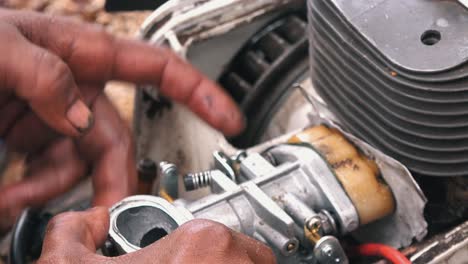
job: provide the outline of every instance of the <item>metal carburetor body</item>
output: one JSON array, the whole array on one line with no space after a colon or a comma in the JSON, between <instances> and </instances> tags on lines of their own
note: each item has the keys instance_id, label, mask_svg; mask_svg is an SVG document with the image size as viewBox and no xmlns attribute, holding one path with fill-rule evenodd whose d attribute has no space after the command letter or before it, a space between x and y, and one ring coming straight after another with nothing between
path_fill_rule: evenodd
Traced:
<instances>
[{"instance_id":1,"label":"metal carburetor body","mask_svg":"<svg viewBox=\"0 0 468 264\"><path fill-rule=\"evenodd\" d=\"M316 117L315 124L323 124L288 137L283 137L230 158L222 153L215 152L215 169L206 172L186 175L184 181L187 190L209 187L212 193L194 202L181 199L170 202L155 196L136 196L125 199L111 209L110 249L117 254L129 253L149 244L148 240L151 236L153 242L170 233L183 223L195 218L214 220L245 234L264 242L273 248L279 263L349 263L337 237L352 235L357 239L363 241L383 242L398 247L409 245L413 239L422 239L426 232L426 223L423 217L424 197L404 166L341 130L329 121ZM360 184L360 178L373 183L362 190L353 190L353 185ZM378 170L376 174L365 173L366 166L361 160L371 163L369 171L374 171L373 166ZM346 148L352 146L351 151L335 152L333 144ZM340 170L348 167L348 178ZM333 137L335 141L325 142Z\"/></svg>"}]
</instances>

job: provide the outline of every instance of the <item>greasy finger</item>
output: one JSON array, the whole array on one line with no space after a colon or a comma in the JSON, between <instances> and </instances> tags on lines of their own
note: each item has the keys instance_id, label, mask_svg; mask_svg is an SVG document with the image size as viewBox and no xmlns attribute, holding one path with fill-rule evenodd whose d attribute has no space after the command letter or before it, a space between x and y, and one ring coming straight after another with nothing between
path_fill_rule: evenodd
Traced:
<instances>
[{"instance_id":1,"label":"greasy finger","mask_svg":"<svg viewBox=\"0 0 468 264\"><path fill-rule=\"evenodd\" d=\"M26 177L20 182L5 186L0 188L0 213L3 217L0 217L0 226L8 226L12 224L15 219L25 207L42 205L52 199L65 192L78 182L86 173L87 169L86 165L79 157L75 147L72 141L68 139L64 139L54 144L39 157L32 162L28 170Z\"/></svg>"},{"instance_id":2,"label":"greasy finger","mask_svg":"<svg viewBox=\"0 0 468 264\"><path fill-rule=\"evenodd\" d=\"M45 123L33 112L30 111L25 113L16 120L14 122L8 130L8 133L3 136L6 140L8 150L23 153L34 154L42 150L52 142L56 140L60 135L52 129Z\"/></svg>"},{"instance_id":3,"label":"greasy finger","mask_svg":"<svg viewBox=\"0 0 468 264\"><path fill-rule=\"evenodd\" d=\"M202 219L196 219L182 225L169 235L146 247L139 251L125 255L117 259L119 263L155 263L154 258L158 257L157 263L209 263L240 264L252 264L253 262L243 248L234 238L231 229L219 223Z\"/></svg>"},{"instance_id":4,"label":"greasy finger","mask_svg":"<svg viewBox=\"0 0 468 264\"><path fill-rule=\"evenodd\" d=\"M276 263L276 259L272 251L269 247L262 243L254 239L242 234L235 231L232 231L235 240L237 244L246 250L250 258L254 263L271 264Z\"/></svg>"},{"instance_id":5,"label":"greasy finger","mask_svg":"<svg viewBox=\"0 0 468 264\"><path fill-rule=\"evenodd\" d=\"M10 92L26 102L33 109L36 114L50 126L60 132L70 136L78 136L89 128L92 123L92 113L82 100L81 95L74 80L72 72L65 63L59 57L43 48L34 45L21 35L19 31L11 25L6 23L0 23L0 31L2 35L0 42L2 54L0 58L0 84Z\"/></svg>"},{"instance_id":6,"label":"greasy finger","mask_svg":"<svg viewBox=\"0 0 468 264\"><path fill-rule=\"evenodd\" d=\"M83 82L101 82L115 79L133 82L139 84L152 84L159 88L162 94L179 102L186 104L196 113L214 127L229 135L237 134L243 129L244 123L243 117L233 100L218 86L172 52L164 48L151 46L147 44L131 40L118 39L106 33L100 28L93 25L79 24L73 21L57 18L53 18L32 13L27 17L18 18L12 15L10 19L32 41L41 45L59 55L69 65L78 81Z\"/></svg>"},{"instance_id":7,"label":"greasy finger","mask_svg":"<svg viewBox=\"0 0 468 264\"><path fill-rule=\"evenodd\" d=\"M2 104L0 103L1 107L0 111L2 114L2 120L0 120L0 137L4 138L7 133L11 129L18 119L21 119L21 116L26 112L27 108L26 104L16 99L9 99L9 101L7 101Z\"/></svg>"},{"instance_id":8,"label":"greasy finger","mask_svg":"<svg viewBox=\"0 0 468 264\"><path fill-rule=\"evenodd\" d=\"M70 212L61 214L54 217L49 223L46 232L43 246L41 259L45 260L50 257L56 257L57 254L65 256L75 261L82 259L87 255L93 255L98 247L103 244L107 236L109 225L109 217L108 210L104 207L97 207L84 212Z\"/></svg>"},{"instance_id":9,"label":"greasy finger","mask_svg":"<svg viewBox=\"0 0 468 264\"><path fill-rule=\"evenodd\" d=\"M61 136L38 117L37 114L29 110L28 110L19 115L17 115L15 120L8 116L4 118L5 127L8 127L7 134L0 135L7 140L8 149L23 153L34 154L42 149L50 143ZM92 105L96 97L101 93L103 85L91 84L83 84L79 86L79 88L82 94L84 100L87 105ZM6 105L8 106L12 105L16 107L22 106L21 104L17 105L13 104L19 100L12 100ZM6 111L1 113L12 113L13 111L6 107L4 107ZM2 128L3 123L0 123L0 128ZM30 132L34 130L34 134Z\"/></svg>"},{"instance_id":10,"label":"greasy finger","mask_svg":"<svg viewBox=\"0 0 468 264\"><path fill-rule=\"evenodd\" d=\"M135 193L137 180L136 171L136 167L134 158L135 152L130 130L118 114L114 107L104 94L100 94L96 99L93 106L93 110L96 114L96 122L92 129L83 137L77 140L77 144L82 155L92 165L93 171L92 173L95 196L93 201L95 205L110 206L127 196Z\"/></svg>"}]
</instances>

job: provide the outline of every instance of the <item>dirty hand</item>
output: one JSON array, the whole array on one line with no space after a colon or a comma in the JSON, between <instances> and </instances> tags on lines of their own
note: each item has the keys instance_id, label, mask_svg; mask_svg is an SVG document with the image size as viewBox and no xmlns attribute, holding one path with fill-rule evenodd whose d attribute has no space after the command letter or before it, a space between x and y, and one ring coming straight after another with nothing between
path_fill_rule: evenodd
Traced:
<instances>
[{"instance_id":1,"label":"dirty hand","mask_svg":"<svg viewBox=\"0 0 468 264\"><path fill-rule=\"evenodd\" d=\"M194 220L183 225L171 234L155 243L139 251L111 259L96 254L96 249L102 245L106 238L109 226L109 220L108 211L104 208L95 208L86 212L76 212L59 215L52 219L48 226L39 264L66 263L74 263L78 261L85 263L139 263L143 264L150 263L204 263L208 264L215 263L231 264L250 263L271 264L275 263L275 258L271 250L263 244L246 236L231 230L221 224L206 220Z\"/></svg>"},{"instance_id":2,"label":"dirty hand","mask_svg":"<svg viewBox=\"0 0 468 264\"><path fill-rule=\"evenodd\" d=\"M229 135L237 134L243 127L242 117L232 100L216 85L168 50L134 41L114 38L97 26L78 23L67 19L46 16L35 13L5 10L0 9L0 103L0 137L6 140L8 149L27 153L30 166L23 181L0 189L0 231L10 226L25 206L38 206L66 191L86 175L92 174L95 193L94 204L108 206L133 192L136 184L134 153L130 132L102 91L106 81L119 80L142 84L151 84L157 87L162 95L184 104L214 127Z\"/></svg>"}]
</instances>

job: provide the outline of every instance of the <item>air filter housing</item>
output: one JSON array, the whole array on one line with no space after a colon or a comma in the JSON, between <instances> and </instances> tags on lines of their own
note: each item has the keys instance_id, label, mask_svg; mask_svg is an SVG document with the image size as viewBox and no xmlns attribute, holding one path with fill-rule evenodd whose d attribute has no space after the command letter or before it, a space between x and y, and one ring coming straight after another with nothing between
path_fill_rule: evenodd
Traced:
<instances>
[{"instance_id":1,"label":"air filter housing","mask_svg":"<svg viewBox=\"0 0 468 264\"><path fill-rule=\"evenodd\" d=\"M420 175L437 176L464 176L468 173L468 10L455 1L395 0L390 1L376 0L308 0L310 28L310 50L312 78L315 88L330 108L350 131L405 164L414 172Z\"/></svg>"}]
</instances>

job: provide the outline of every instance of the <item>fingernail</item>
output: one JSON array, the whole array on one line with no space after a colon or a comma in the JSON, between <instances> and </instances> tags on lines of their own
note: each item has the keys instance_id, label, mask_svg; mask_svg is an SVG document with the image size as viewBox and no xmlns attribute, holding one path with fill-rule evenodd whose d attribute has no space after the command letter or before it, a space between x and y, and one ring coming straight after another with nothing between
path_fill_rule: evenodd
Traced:
<instances>
[{"instance_id":1,"label":"fingernail","mask_svg":"<svg viewBox=\"0 0 468 264\"><path fill-rule=\"evenodd\" d=\"M67 113L67 118L78 131L83 134L91 128L94 122L94 118L92 113L90 110L81 100L77 100L69 109Z\"/></svg>"}]
</instances>

